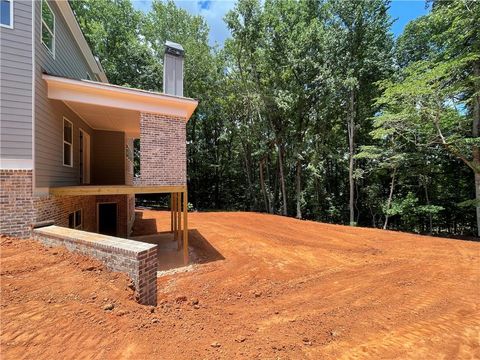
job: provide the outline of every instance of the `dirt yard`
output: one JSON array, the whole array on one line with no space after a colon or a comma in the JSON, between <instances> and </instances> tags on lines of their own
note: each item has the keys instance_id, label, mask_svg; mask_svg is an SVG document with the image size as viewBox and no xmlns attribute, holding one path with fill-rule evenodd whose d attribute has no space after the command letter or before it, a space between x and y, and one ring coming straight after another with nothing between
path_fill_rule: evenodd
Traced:
<instances>
[{"instance_id":1,"label":"dirt yard","mask_svg":"<svg viewBox=\"0 0 480 360\"><path fill-rule=\"evenodd\" d=\"M96 262L58 248L45 248L34 242L3 238L1 242L1 359L70 359L77 358L100 359L302 359L372 358L393 359L480 359L480 243L417 236L371 229L342 227L267 215L247 213L192 213L190 217L191 243L197 264L190 267L190 271L159 277L158 307L145 307L134 303L126 276L106 271ZM138 236L169 229L169 214L164 212L144 211L138 218L135 231Z\"/></svg>"}]
</instances>

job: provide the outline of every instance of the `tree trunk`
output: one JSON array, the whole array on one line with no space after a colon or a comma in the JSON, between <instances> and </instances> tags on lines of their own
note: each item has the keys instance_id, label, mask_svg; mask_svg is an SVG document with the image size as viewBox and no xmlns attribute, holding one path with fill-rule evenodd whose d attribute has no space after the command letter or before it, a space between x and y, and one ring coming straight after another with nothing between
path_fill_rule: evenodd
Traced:
<instances>
[{"instance_id":1,"label":"tree trunk","mask_svg":"<svg viewBox=\"0 0 480 360\"><path fill-rule=\"evenodd\" d=\"M244 159L246 171L248 188L248 198L250 202L249 206L249 210L253 210L254 206L253 205L252 188L251 173L250 168L250 163L248 157L248 156L244 150Z\"/></svg>"},{"instance_id":2,"label":"tree trunk","mask_svg":"<svg viewBox=\"0 0 480 360\"><path fill-rule=\"evenodd\" d=\"M301 190L301 160L297 158L296 165L296 216L297 220L302 218L301 205L301 195L302 197Z\"/></svg>"},{"instance_id":3,"label":"tree trunk","mask_svg":"<svg viewBox=\"0 0 480 360\"><path fill-rule=\"evenodd\" d=\"M395 183L395 179L397 168L395 167L393 172L392 175L390 187L389 197L388 197L384 224L383 229L386 230L388 225L389 216L388 213L389 208L390 210L391 203L393 196L394 189Z\"/></svg>"},{"instance_id":4,"label":"tree trunk","mask_svg":"<svg viewBox=\"0 0 480 360\"><path fill-rule=\"evenodd\" d=\"M473 98L473 123L472 134L474 138L478 137L480 132L480 80L478 80L480 77L480 61L475 61L473 68L474 76L476 77L474 89L476 94ZM480 166L480 150L477 146L473 146L473 162L476 169L474 173L475 181L475 194L477 203L476 204L477 234L480 238L480 174L478 170Z\"/></svg>"},{"instance_id":5,"label":"tree trunk","mask_svg":"<svg viewBox=\"0 0 480 360\"><path fill-rule=\"evenodd\" d=\"M479 173L475 173L475 192L477 204L476 205L476 209L477 227L477 236L480 237L480 175Z\"/></svg>"},{"instance_id":6,"label":"tree trunk","mask_svg":"<svg viewBox=\"0 0 480 360\"><path fill-rule=\"evenodd\" d=\"M267 194L264 180L263 171L263 162L264 160L263 159L259 161L259 176L261 188L263 195L264 199L265 211L269 213L270 208Z\"/></svg>"},{"instance_id":7,"label":"tree trunk","mask_svg":"<svg viewBox=\"0 0 480 360\"><path fill-rule=\"evenodd\" d=\"M277 207L278 187L278 180L279 176L274 176L273 179L273 191L272 196L273 194L272 201L272 205L273 212L271 213L277 213ZM279 172L278 167L279 169L279 162L277 157L276 165L275 174L278 174Z\"/></svg>"},{"instance_id":8,"label":"tree trunk","mask_svg":"<svg viewBox=\"0 0 480 360\"><path fill-rule=\"evenodd\" d=\"M274 200L275 188L272 194L271 188L272 190L272 187L270 182L271 180L270 172L269 170L270 166L269 155L267 155L266 160L267 161L266 166L266 173L268 188L268 200L269 208L268 212L272 214L274 213Z\"/></svg>"},{"instance_id":9,"label":"tree trunk","mask_svg":"<svg viewBox=\"0 0 480 360\"><path fill-rule=\"evenodd\" d=\"M427 205L430 205L429 195L428 194L428 190L427 179L425 179L424 183L424 187L426 199ZM433 226L432 215L433 214L429 213L429 234L431 235L433 232Z\"/></svg>"},{"instance_id":10,"label":"tree trunk","mask_svg":"<svg viewBox=\"0 0 480 360\"><path fill-rule=\"evenodd\" d=\"M282 196L282 215L287 216L287 198L286 194L285 181L283 167L283 159L282 148L277 141L278 154L279 164L279 168L280 184Z\"/></svg>"},{"instance_id":11,"label":"tree trunk","mask_svg":"<svg viewBox=\"0 0 480 360\"><path fill-rule=\"evenodd\" d=\"M355 119L355 102L354 91L352 88L350 96L350 111L348 125L349 154L349 221L350 225L354 225L355 221L354 212L354 190L355 186L354 177L354 151Z\"/></svg>"}]
</instances>

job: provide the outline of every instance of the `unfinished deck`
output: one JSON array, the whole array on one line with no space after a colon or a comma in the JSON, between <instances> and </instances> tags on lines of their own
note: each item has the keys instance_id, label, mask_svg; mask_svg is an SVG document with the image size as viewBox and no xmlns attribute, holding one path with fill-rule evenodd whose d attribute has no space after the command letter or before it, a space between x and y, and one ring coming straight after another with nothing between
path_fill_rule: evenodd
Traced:
<instances>
[{"instance_id":1,"label":"unfinished deck","mask_svg":"<svg viewBox=\"0 0 480 360\"><path fill-rule=\"evenodd\" d=\"M146 186L140 185L82 185L80 186L72 186L52 187L48 190L50 194L56 196L69 196L92 195L125 195L138 194L177 193L187 193L187 185L167 186L154 186L150 185Z\"/></svg>"}]
</instances>

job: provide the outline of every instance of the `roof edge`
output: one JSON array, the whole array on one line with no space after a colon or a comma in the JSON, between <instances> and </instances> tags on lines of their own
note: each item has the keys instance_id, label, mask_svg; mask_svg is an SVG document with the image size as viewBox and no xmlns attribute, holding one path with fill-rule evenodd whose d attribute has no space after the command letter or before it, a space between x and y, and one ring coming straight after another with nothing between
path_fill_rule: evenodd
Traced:
<instances>
[{"instance_id":1,"label":"roof edge","mask_svg":"<svg viewBox=\"0 0 480 360\"><path fill-rule=\"evenodd\" d=\"M81 91L95 92L98 94L104 94L112 99L112 95L107 94L117 94L116 98L121 97L125 98L125 96L135 101L139 104L145 104L155 102L162 104L167 104L177 109L183 109L183 116L187 122L188 121L198 105L198 101L194 99L167 94L148 91L139 89L129 88L111 84L87 80L79 80L45 74L41 77L49 84L59 86L63 89L70 89L75 88ZM146 112L152 112L148 110L136 109L137 111Z\"/></svg>"},{"instance_id":2,"label":"roof edge","mask_svg":"<svg viewBox=\"0 0 480 360\"><path fill-rule=\"evenodd\" d=\"M68 1L69 0L57 0L56 2L62 15L66 21L67 25L75 39L92 72L98 76L103 83L108 83L108 79L102 67L96 59L91 49L88 44L82 31L80 27L77 19Z\"/></svg>"}]
</instances>

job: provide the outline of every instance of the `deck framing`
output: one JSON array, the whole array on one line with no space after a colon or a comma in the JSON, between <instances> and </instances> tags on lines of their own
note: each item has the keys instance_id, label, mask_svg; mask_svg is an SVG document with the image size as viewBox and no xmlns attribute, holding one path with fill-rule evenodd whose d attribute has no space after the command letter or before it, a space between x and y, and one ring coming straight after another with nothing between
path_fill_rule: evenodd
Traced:
<instances>
[{"instance_id":1,"label":"deck framing","mask_svg":"<svg viewBox=\"0 0 480 360\"><path fill-rule=\"evenodd\" d=\"M121 185L85 185L83 186L74 186L52 187L49 190L50 195L59 196L68 196L91 195L119 195L142 194L169 193L182 193L187 191L187 185L169 186L155 186Z\"/></svg>"}]
</instances>

